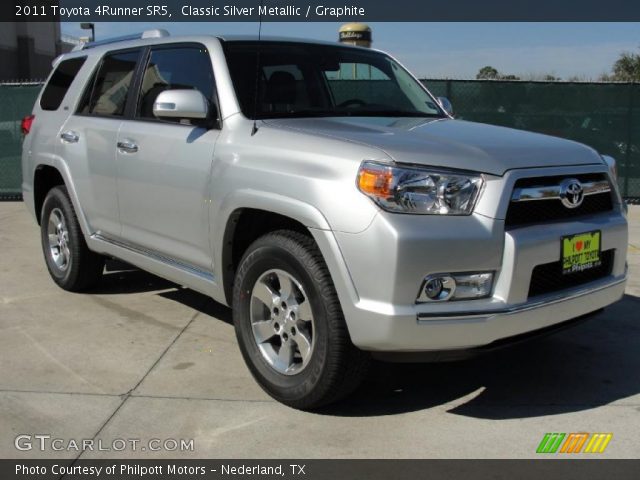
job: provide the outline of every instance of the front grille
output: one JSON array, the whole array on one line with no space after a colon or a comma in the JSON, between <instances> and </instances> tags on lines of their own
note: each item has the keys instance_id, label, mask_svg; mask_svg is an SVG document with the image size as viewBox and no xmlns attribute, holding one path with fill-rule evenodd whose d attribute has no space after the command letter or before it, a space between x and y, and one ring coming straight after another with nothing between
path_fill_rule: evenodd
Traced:
<instances>
[{"instance_id":1,"label":"front grille","mask_svg":"<svg viewBox=\"0 0 640 480\"><path fill-rule=\"evenodd\" d=\"M603 192L584 197L583 203L578 207L573 209L567 208L557 198L545 200L510 202L505 221L505 226L510 227L549 222L555 220L560 220L596 214L613 210L612 192ZM568 176L552 176L550 177L526 178L517 181L514 188L541 187L557 185ZM602 180L606 178L604 174L571 175L583 183L596 180Z\"/></svg>"},{"instance_id":2,"label":"front grille","mask_svg":"<svg viewBox=\"0 0 640 480\"><path fill-rule=\"evenodd\" d=\"M567 274L562 274L562 262L558 261L546 264L536 266L532 273L528 296L529 298L544 294L556 292L588 283L605 277L611 274L614 257L614 250L601 251L601 265L597 267L584 271Z\"/></svg>"}]
</instances>

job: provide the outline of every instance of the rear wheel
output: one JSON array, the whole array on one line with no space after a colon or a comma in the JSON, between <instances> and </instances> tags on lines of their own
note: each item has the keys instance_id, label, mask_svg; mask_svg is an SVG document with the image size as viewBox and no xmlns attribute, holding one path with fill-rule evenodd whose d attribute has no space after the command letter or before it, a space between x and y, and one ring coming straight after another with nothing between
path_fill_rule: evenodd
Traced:
<instances>
[{"instance_id":1,"label":"rear wheel","mask_svg":"<svg viewBox=\"0 0 640 480\"><path fill-rule=\"evenodd\" d=\"M253 375L265 391L277 400L295 408L312 409L331 403L351 393L361 382L367 371L369 356L351 343L337 296L327 268L313 239L301 233L283 230L268 234L255 241L244 255L236 276L233 299L234 325L243 356Z\"/></svg>"},{"instance_id":2,"label":"rear wheel","mask_svg":"<svg viewBox=\"0 0 640 480\"><path fill-rule=\"evenodd\" d=\"M91 287L101 278L104 266L104 258L88 249L74 210L65 186L56 186L50 190L44 200L41 215L41 237L43 251L47 267L52 278L63 289L71 291L81 291Z\"/></svg>"}]
</instances>

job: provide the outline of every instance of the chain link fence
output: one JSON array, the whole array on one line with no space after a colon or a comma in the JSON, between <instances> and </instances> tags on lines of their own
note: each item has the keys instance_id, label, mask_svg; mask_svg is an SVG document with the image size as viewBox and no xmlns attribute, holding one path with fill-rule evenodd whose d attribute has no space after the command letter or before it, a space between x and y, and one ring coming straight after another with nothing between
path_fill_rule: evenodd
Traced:
<instances>
[{"instance_id":1,"label":"chain link fence","mask_svg":"<svg viewBox=\"0 0 640 480\"><path fill-rule=\"evenodd\" d=\"M625 198L640 199L640 84L607 83L503 81L453 80L427 79L423 81L434 95L449 97L454 107L456 118L499 125L538 132L576 140L591 146L601 153L613 156L618 162L620 188ZM19 198L21 187L21 150L22 136L20 128L20 120L30 113L42 83L10 83L0 85L0 175L0 198Z\"/></svg>"}]
</instances>

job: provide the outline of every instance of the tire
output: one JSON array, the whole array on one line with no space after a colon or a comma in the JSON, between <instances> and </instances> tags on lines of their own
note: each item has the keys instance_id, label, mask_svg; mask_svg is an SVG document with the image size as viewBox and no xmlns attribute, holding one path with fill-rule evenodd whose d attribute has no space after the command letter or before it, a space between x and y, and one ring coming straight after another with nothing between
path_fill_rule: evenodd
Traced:
<instances>
[{"instance_id":1,"label":"tire","mask_svg":"<svg viewBox=\"0 0 640 480\"><path fill-rule=\"evenodd\" d=\"M104 257L89 250L86 243L75 213L74 209L65 186L56 186L50 190L44 200L41 215L41 242L47 268L53 280L64 290L77 292L85 290L96 284L100 280L104 267Z\"/></svg>"},{"instance_id":2,"label":"tire","mask_svg":"<svg viewBox=\"0 0 640 480\"><path fill-rule=\"evenodd\" d=\"M301 233L285 230L266 234L254 242L244 254L236 275L233 293L233 317L236 334L243 357L253 376L264 390L275 399L294 408L307 410L319 408L345 397L358 387L366 375L370 359L368 354L357 349L351 342L337 295L328 270L313 239Z\"/></svg>"}]
</instances>

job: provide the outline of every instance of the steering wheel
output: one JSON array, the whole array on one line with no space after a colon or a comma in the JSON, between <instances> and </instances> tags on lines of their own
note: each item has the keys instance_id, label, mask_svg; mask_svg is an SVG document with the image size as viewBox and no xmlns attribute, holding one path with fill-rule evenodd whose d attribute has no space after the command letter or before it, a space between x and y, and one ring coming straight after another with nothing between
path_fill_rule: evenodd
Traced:
<instances>
[{"instance_id":1,"label":"steering wheel","mask_svg":"<svg viewBox=\"0 0 640 480\"><path fill-rule=\"evenodd\" d=\"M344 101L337 105L339 107L360 106L365 106L366 104L367 103L362 100L358 99L354 98L355 99L348 99Z\"/></svg>"}]
</instances>

